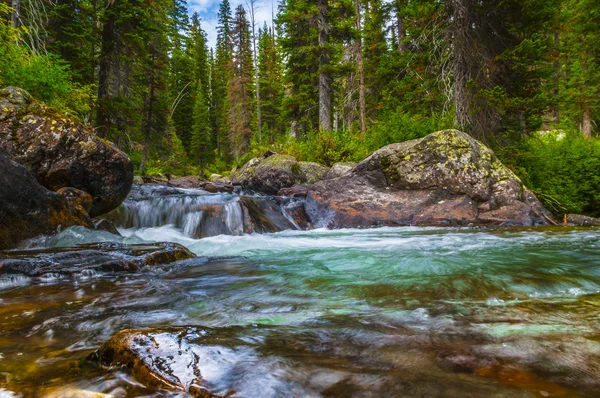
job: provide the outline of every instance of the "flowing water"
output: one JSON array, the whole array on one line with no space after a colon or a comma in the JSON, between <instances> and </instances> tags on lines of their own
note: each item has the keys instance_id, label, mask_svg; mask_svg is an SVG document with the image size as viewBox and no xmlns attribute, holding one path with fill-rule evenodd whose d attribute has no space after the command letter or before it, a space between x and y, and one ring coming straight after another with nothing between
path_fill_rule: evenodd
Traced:
<instances>
[{"instance_id":1,"label":"flowing water","mask_svg":"<svg viewBox=\"0 0 600 398\"><path fill-rule=\"evenodd\" d=\"M117 331L126 328L181 327L202 330L214 337L202 350L202 374L213 391L244 397L536 397L600 397L600 235L597 229L474 229L386 228L363 230L340 230L286 231L269 234L241 234L236 210L228 206L224 225L230 234L197 239L190 225L195 208L191 202L216 200L217 196L200 198L187 192L179 199L146 198L155 210L140 211L148 202L124 213L135 221L123 222L121 243L167 241L180 242L200 257L132 274L85 273L69 277L50 275L35 279L18 276L0 277L0 397L11 396L10 390L28 397L92 396L93 391L120 397L175 395L148 390L120 371L100 369L82 360ZM111 234L75 228L34 244L56 247L90 242L116 240ZM238 202L236 195L219 198L224 207Z\"/></svg>"}]
</instances>

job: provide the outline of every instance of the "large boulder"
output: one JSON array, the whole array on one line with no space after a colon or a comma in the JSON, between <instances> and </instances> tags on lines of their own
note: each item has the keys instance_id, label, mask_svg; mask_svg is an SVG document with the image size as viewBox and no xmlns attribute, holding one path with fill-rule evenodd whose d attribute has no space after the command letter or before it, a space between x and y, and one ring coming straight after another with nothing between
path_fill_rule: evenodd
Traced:
<instances>
[{"instance_id":1,"label":"large boulder","mask_svg":"<svg viewBox=\"0 0 600 398\"><path fill-rule=\"evenodd\" d=\"M265 157L252 159L238 169L231 172L231 181L233 185L239 185L244 189L274 195L276 195L280 189L291 187L297 184L313 183L322 179L328 171L328 168L311 162L298 162L294 157L286 155L276 154L269 152Z\"/></svg>"},{"instance_id":2,"label":"large boulder","mask_svg":"<svg viewBox=\"0 0 600 398\"><path fill-rule=\"evenodd\" d=\"M307 210L311 219L321 225L335 228L352 227L367 227L381 225L421 225L444 226L477 225L544 225L552 221L552 216L514 174L498 160L492 150L468 135L456 130L447 130L431 134L424 138L387 146L377 151L353 168L351 172L340 177L322 181L312 185L307 196Z\"/></svg>"},{"instance_id":3,"label":"large boulder","mask_svg":"<svg viewBox=\"0 0 600 398\"><path fill-rule=\"evenodd\" d=\"M110 143L97 137L92 130L69 117L32 99L26 91L13 87L0 90L0 151L13 160L27 167L40 184L53 191L66 187L73 187L89 193L93 199L90 215L94 217L110 211L118 206L128 194L133 178L133 165L129 158Z\"/></svg>"},{"instance_id":4,"label":"large boulder","mask_svg":"<svg viewBox=\"0 0 600 398\"><path fill-rule=\"evenodd\" d=\"M78 225L92 227L92 223L82 205L86 205L84 196L77 198L74 190L64 191L66 196L50 191L39 184L29 171L25 167L10 160L0 153L0 249L6 249L14 247L18 242L43 234L56 232L57 228Z\"/></svg>"}]
</instances>

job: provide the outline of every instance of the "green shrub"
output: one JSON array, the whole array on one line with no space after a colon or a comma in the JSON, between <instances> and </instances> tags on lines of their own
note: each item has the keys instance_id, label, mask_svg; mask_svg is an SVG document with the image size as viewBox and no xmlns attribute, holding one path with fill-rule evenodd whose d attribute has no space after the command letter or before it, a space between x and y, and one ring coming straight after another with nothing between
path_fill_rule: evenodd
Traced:
<instances>
[{"instance_id":1,"label":"green shrub","mask_svg":"<svg viewBox=\"0 0 600 398\"><path fill-rule=\"evenodd\" d=\"M0 87L15 86L25 89L35 98L57 108L63 112L74 115L84 120L89 117L94 97L94 86L80 86L72 83L70 71L66 63L57 56L52 54L35 54L20 41L21 30L13 28L0 17ZM0 14L8 10L0 8Z\"/></svg>"},{"instance_id":2,"label":"green shrub","mask_svg":"<svg viewBox=\"0 0 600 398\"><path fill-rule=\"evenodd\" d=\"M451 123L440 121L431 117L426 117L412 116L399 109L386 115L377 123L373 126L369 132L368 137L369 148L373 151L392 143L402 142L423 137L438 130L451 127Z\"/></svg>"},{"instance_id":3,"label":"green shrub","mask_svg":"<svg viewBox=\"0 0 600 398\"><path fill-rule=\"evenodd\" d=\"M536 133L522 142L512 162L519 166L513 168L527 186L531 188L551 211L558 215L565 213L577 213L600 216L600 141L596 139L585 139L581 133L573 131L559 131Z\"/></svg>"}]
</instances>

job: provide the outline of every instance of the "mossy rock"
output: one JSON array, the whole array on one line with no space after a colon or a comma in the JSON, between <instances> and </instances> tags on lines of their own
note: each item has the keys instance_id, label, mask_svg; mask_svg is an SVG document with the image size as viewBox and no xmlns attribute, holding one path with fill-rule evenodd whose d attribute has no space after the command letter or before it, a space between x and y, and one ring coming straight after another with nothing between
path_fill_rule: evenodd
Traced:
<instances>
[{"instance_id":1,"label":"mossy rock","mask_svg":"<svg viewBox=\"0 0 600 398\"><path fill-rule=\"evenodd\" d=\"M36 101L24 90L12 87L0 90L0 151L12 160L27 167L40 184L53 191L68 187L76 188L90 194L93 201L90 213L93 217L106 213L117 207L126 197L131 187L133 179L133 164L125 154L110 143L97 137L92 129L50 107Z\"/></svg>"},{"instance_id":2,"label":"mossy rock","mask_svg":"<svg viewBox=\"0 0 600 398\"><path fill-rule=\"evenodd\" d=\"M310 182L315 182L323 178L329 169L316 163L304 162L298 162L296 158L288 155L274 154L269 153L269 157L257 158L252 159L240 168L232 171L231 176L231 181L233 185L238 185L247 190L276 195L279 190L283 188L288 188L298 184Z\"/></svg>"}]
</instances>

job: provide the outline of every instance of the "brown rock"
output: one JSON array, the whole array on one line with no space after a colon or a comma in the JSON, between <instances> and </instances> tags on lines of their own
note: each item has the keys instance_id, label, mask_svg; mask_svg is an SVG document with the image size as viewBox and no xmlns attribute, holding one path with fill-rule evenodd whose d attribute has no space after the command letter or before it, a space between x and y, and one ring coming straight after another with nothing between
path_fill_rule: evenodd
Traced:
<instances>
[{"instance_id":1,"label":"brown rock","mask_svg":"<svg viewBox=\"0 0 600 398\"><path fill-rule=\"evenodd\" d=\"M194 176L187 176L169 180L167 184L169 186L179 188L201 188L204 182L199 179L198 177Z\"/></svg>"},{"instance_id":2,"label":"brown rock","mask_svg":"<svg viewBox=\"0 0 600 398\"><path fill-rule=\"evenodd\" d=\"M216 182L209 182L204 184L203 185L202 189L208 192L213 193L231 193L235 190L233 185Z\"/></svg>"},{"instance_id":3,"label":"brown rock","mask_svg":"<svg viewBox=\"0 0 600 398\"><path fill-rule=\"evenodd\" d=\"M95 136L91 128L87 128L73 119L53 109L33 100L26 91L13 87L0 90L0 151L13 160L27 167L41 185L53 191L66 187L73 187L89 193L93 199L90 215L95 216L106 213L115 208L125 199L131 187L133 178L133 165L125 154L110 143Z\"/></svg>"},{"instance_id":4,"label":"brown rock","mask_svg":"<svg viewBox=\"0 0 600 398\"><path fill-rule=\"evenodd\" d=\"M320 225L337 228L350 227L366 227L383 225L546 225L552 216L513 173L499 161L491 150L465 133L454 130L447 130L431 134L425 138L387 146L377 151L355 167L349 173L336 178L319 182L310 186L307 198L307 209L309 217Z\"/></svg>"},{"instance_id":5,"label":"brown rock","mask_svg":"<svg viewBox=\"0 0 600 398\"><path fill-rule=\"evenodd\" d=\"M305 198L307 194L309 188L305 185L294 185L294 186L287 188L283 188L278 191L277 195L280 196L285 196L299 198Z\"/></svg>"},{"instance_id":6,"label":"brown rock","mask_svg":"<svg viewBox=\"0 0 600 398\"><path fill-rule=\"evenodd\" d=\"M65 187L58 190L57 192L64 197L71 206L79 206L87 213L89 213L93 205L93 200L91 196L86 192L73 188L69 187Z\"/></svg>"},{"instance_id":7,"label":"brown rock","mask_svg":"<svg viewBox=\"0 0 600 398\"><path fill-rule=\"evenodd\" d=\"M126 329L113 336L94 353L88 359L106 366L117 368L130 374L139 382L148 388L187 393L194 397L208 398L209 397L219 397L210 391L204 384L199 363L200 358L199 354L195 349L196 345L188 340L185 331L147 331Z\"/></svg>"},{"instance_id":8,"label":"brown rock","mask_svg":"<svg viewBox=\"0 0 600 398\"><path fill-rule=\"evenodd\" d=\"M31 238L41 234L54 233L59 228L64 228L75 225L91 227L92 223L84 209L80 206L72 206L64 196L48 190L39 184L26 168L8 159L0 153L0 249L7 249L16 246L20 241Z\"/></svg>"}]
</instances>

